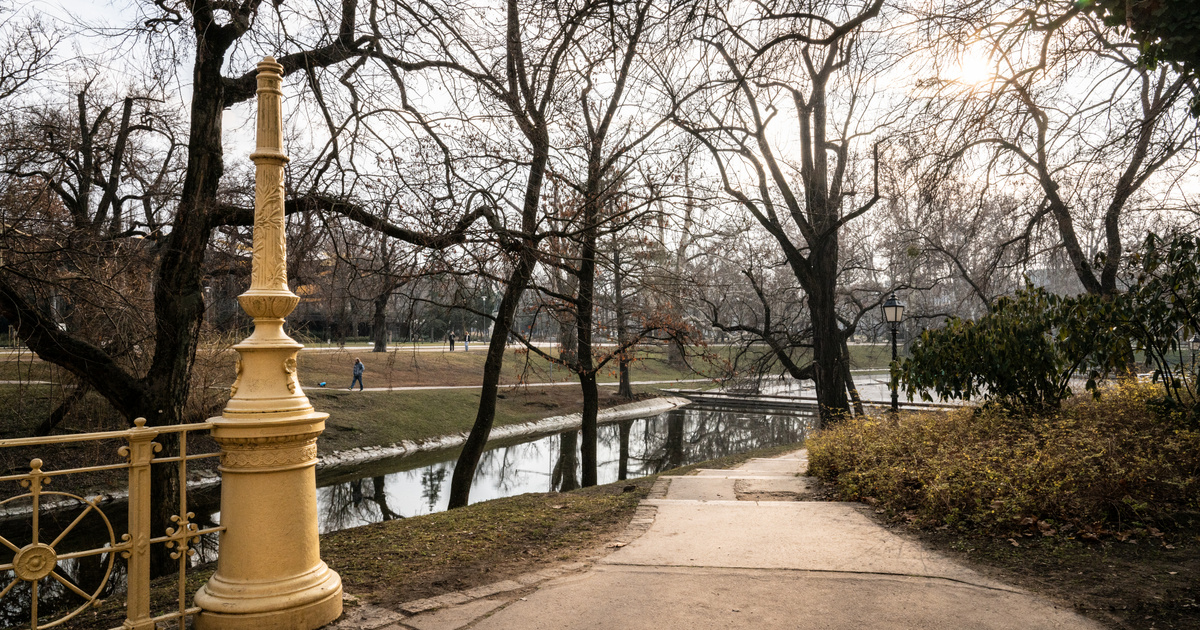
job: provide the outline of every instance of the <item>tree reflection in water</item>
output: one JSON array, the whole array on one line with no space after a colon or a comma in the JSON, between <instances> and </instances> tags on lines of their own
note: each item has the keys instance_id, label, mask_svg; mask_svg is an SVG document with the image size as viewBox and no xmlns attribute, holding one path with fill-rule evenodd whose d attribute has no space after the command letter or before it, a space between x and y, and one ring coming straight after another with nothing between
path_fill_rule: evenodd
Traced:
<instances>
[{"instance_id":1,"label":"tree reflection in water","mask_svg":"<svg viewBox=\"0 0 1200 630\"><path fill-rule=\"evenodd\" d=\"M713 459L767 446L801 441L815 416L815 410L805 412L761 410L757 411L691 407L674 410L654 417L601 425L598 438L599 481L605 483L652 474L700 461ZM322 510L321 531L329 531L384 520L444 510L455 453L448 450L443 461L407 469L405 458L394 459L392 473L319 488ZM479 501L528 492L564 491L579 486L578 432L574 431L491 448L482 457L472 488L472 500Z\"/></svg>"},{"instance_id":2,"label":"tree reflection in water","mask_svg":"<svg viewBox=\"0 0 1200 630\"><path fill-rule=\"evenodd\" d=\"M109 554L100 554L87 557L59 560L54 572L89 594L97 591L108 570ZM82 605L84 600L55 579L47 577L39 581L39 625L50 623ZM32 590L29 582L21 581L0 600L0 627L29 627ZM118 557L111 574L98 595L99 599L108 598L124 588L126 568L124 561ZM12 571L2 571L0 577L6 585L17 578Z\"/></svg>"},{"instance_id":3,"label":"tree reflection in water","mask_svg":"<svg viewBox=\"0 0 1200 630\"><path fill-rule=\"evenodd\" d=\"M626 480L628 476L629 442L630 434L633 422L629 420L618 422L619 441L618 464L618 469L617 480Z\"/></svg>"},{"instance_id":4,"label":"tree reflection in water","mask_svg":"<svg viewBox=\"0 0 1200 630\"><path fill-rule=\"evenodd\" d=\"M551 476L550 490L562 492L573 490L579 488L578 475L578 443L579 433L574 431L560 433L558 437L559 443L558 455Z\"/></svg>"},{"instance_id":5,"label":"tree reflection in water","mask_svg":"<svg viewBox=\"0 0 1200 630\"><path fill-rule=\"evenodd\" d=\"M422 472L422 496L426 501L426 509L431 512L436 508L441 492L441 490L449 472L453 468L442 465L428 468Z\"/></svg>"},{"instance_id":6,"label":"tree reflection in water","mask_svg":"<svg viewBox=\"0 0 1200 630\"><path fill-rule=\"evenodd\" d=\"M386 487L386 476L381 475L372 477L354 480L346 483L327 486L318 494L322 506L322 531L334 531L363 524L403 518L403 514L393 511L388 504L389 498ZM363 483L371 483L370 494L364 492Z\"/></svg>"}]
</instances>

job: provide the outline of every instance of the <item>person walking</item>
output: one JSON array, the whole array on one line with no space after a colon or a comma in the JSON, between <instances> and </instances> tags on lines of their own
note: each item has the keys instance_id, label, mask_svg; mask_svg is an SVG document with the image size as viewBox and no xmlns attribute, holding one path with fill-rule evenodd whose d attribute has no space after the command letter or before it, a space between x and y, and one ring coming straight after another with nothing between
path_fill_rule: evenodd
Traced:
<instances>
[{"instance_id":1,"label":"person walking","mask_svg":"<svg viewBox=\"0 0 1200 630\"><path fill-rule=\"evenodd\" d=\"M455 348L455 337L453 332L450 332L448 336L449 344L449 348L450 352L453 352Z\"/></svg>"},{"instance_id":2,"label":"person walking","mask_svg":"<svg viewBox=\"0 0 1200 630\"><path fill-rule=\"evenodd\" d=\"M464 348L464 352L468 352L469 350L470 333L464 333L464 338L463 342Z\"/></svg>"},{"instance_id":3,"label":"person walking","mask_svg":"<svg viewBox=\"0 0 1200 630\"><path fill-rule=\"evenodd\" d=\"M363 387L362 376L366 368L359 358L356 358L353 367L353 379L351 385L348 389L353 391L353 386L356 381L359 385L359 391L363 391Z\"/></svg>"}]
</instances>

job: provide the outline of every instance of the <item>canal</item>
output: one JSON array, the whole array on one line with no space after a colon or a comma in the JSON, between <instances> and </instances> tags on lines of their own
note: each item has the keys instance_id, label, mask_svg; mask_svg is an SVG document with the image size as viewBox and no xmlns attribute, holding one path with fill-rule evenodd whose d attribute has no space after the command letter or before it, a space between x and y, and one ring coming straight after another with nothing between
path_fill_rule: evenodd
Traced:
<instances>
[{"instance_id":1,"label":"canal","mask_svg":"<svg viewBox=\"0 0 1200 630\"><path fill-rule=\"evenodd\" d=\"M658 473L672 468L764 447L801 441L814 420L812 413L799 410L732 410L692 405L649 417L600 425L598 440L598 479L601 484ZM352 470L328 471L318 477L318 500L322 533L394 518L422 515L447 509L449 486L458 449L380 461ZM578 453L579 431L495 444L482 457L471 489L472 503L524 493L568 490L578 486L579 473Z\"/></svg>"}]
</instances>

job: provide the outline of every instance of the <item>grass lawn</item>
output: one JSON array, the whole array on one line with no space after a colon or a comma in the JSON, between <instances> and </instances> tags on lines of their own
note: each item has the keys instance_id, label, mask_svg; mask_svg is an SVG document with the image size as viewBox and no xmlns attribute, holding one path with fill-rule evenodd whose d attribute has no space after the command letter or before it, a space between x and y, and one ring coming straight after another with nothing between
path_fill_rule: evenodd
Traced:
<instances>
[{"instance_id":1,"label":"grass lawn","mask_svg":"<svg viewBox=\"0 0 1200 630\"><path fill-rule=\"evenodd\" d=\"M501 581L559 563L575 561L603 552L603 546L623 531L638 503L648 492L655 478L644 478L563 493L533 493L479 503L463 509L370 525L329 534L322 539L322 554L329 566L339 572L347 592L385 606Z\"/></svg>"},{"instance_id":2,"label":"grass lawn","mask_svg":"<svg viewBox=\"0 0 1200 630\"><path fill-rule=\"evenodd\" d=\"M429 345L416 352L411 345L395 348L388 352L378 353L363 349L316 349L300 352L299 373L302 385L307 389L318 387L319 382L326 382L328 388L349 386L354 358L360 358L366 366L365 385L372 387L459 385L477 385L481 382L486 346L478 344L469 352L451 352L428 351ZM631 372L633 380L658 380L721 377L720 367L702 360L695 360L683 368L667 364L665 349L659 346L647 346L638 350ZM506 354L501 383L510 384L576 380L573 375L541 358L521 350L509 349ZM61 381L65 376L63 370L33 357L26 351L20 355L0 355L0 381ZM231 349L215 350L209 349L198 352L197 370L209 375L214 385L226 386L232 383L237 353ZM852 345L850 349L852 367L856 369L871 368L886 368L890 359L890 347L883 345ZM710 346L706 350L716 362L723 362L733 351L729 346ZM601 382L618 380L616 362L611 360L600 373Z\"/></svg>"},{"instance_id":3,"label":"grass lawn","mask_svg":"<svg viewBox=\"0 0 1200 630\"><path fill-rule=\"evenodd\" d=\"M351 368L355 358L361 359L365 366L364 385L370 387L430 386L449 385L479 385L482 380L483 367L486 356L484 348L468 352L414 352L409 348L383 353L342 350L301 353L299 367L301 382L307 391L323 381L330 387L348 387L351 380ZM506 353L501 380L501 384L536 383L578 380L573 374L560 367L551 368L551 364L539 356L531 356L522 351L510 349ZM640 352L630 371L633 380L663 380L701 378L707 375L716 376L717 372L709 366L698 366L707 369L699 375L689 369L670 366L665 360L665 354L657 348ZM616 362L610 362L600 374L600 381L618 381Z\"/></svg>"},{"instance_id":4,"label":"grass lawn","mask_svg":"<svg viewBox=\"0 0 1200 630\"><path fill-rule=\"evenodd\" d=\"M340 395L347 393L354 357L360 357L366 366L364 380L367 387L442 386L478 387L486 355L482 350L465 353L395 351L386 353L335 351L300 352L298 372L303 386L317 410L329 412L347 434L329 439L340 446L390 443L404 439L418 439L470 429L478 404L478 392L470 390L431 390L426 392L354 393L358 398ZM506 391L498 404L497 425L580 411L581 398L575 377L535 356L526 363L527 354L510 350L506 358L501 384L509 387L524 383L563 382L563 386ZM0 384L0 439L26 436L63 401L71 389L57 384L44 385ZM200 351L195 365L193 391L205 394L210 415L223 408L235 371L236 351ZM61 429L71 432L105 430L123 427L123 422L97 394L91 393ZM0 355L0 381L62 380L62 369L24 355L20 361ZM634 380L670 380L704 378L694 372L669 366L662 351L651 349L642 353L632 367ZM601 387L602 405L622 403L611 396L615 387ZM617 382L615 363L599 377L602 382ZM635 392L657 392L658 386L635 387ZM355 437L368 440L354 445Z\"/></svg>"}]
</instances>

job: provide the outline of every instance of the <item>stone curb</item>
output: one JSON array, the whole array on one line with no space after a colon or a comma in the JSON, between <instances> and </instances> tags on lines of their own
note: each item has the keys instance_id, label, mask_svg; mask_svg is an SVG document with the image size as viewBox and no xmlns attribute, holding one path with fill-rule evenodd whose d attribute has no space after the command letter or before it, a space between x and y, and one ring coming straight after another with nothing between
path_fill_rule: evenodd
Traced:
<instances>
[{"instance_id":1,"label":"stone curb","mask_svg":"<svg viewBox=\"0 0 1200 630\"><path fill-rule=\"evenodd\" d=\"M656 499L665 499L671 483L671 477L660 477L655 482L645 500Z\"/></svg>"}]
</instances>

